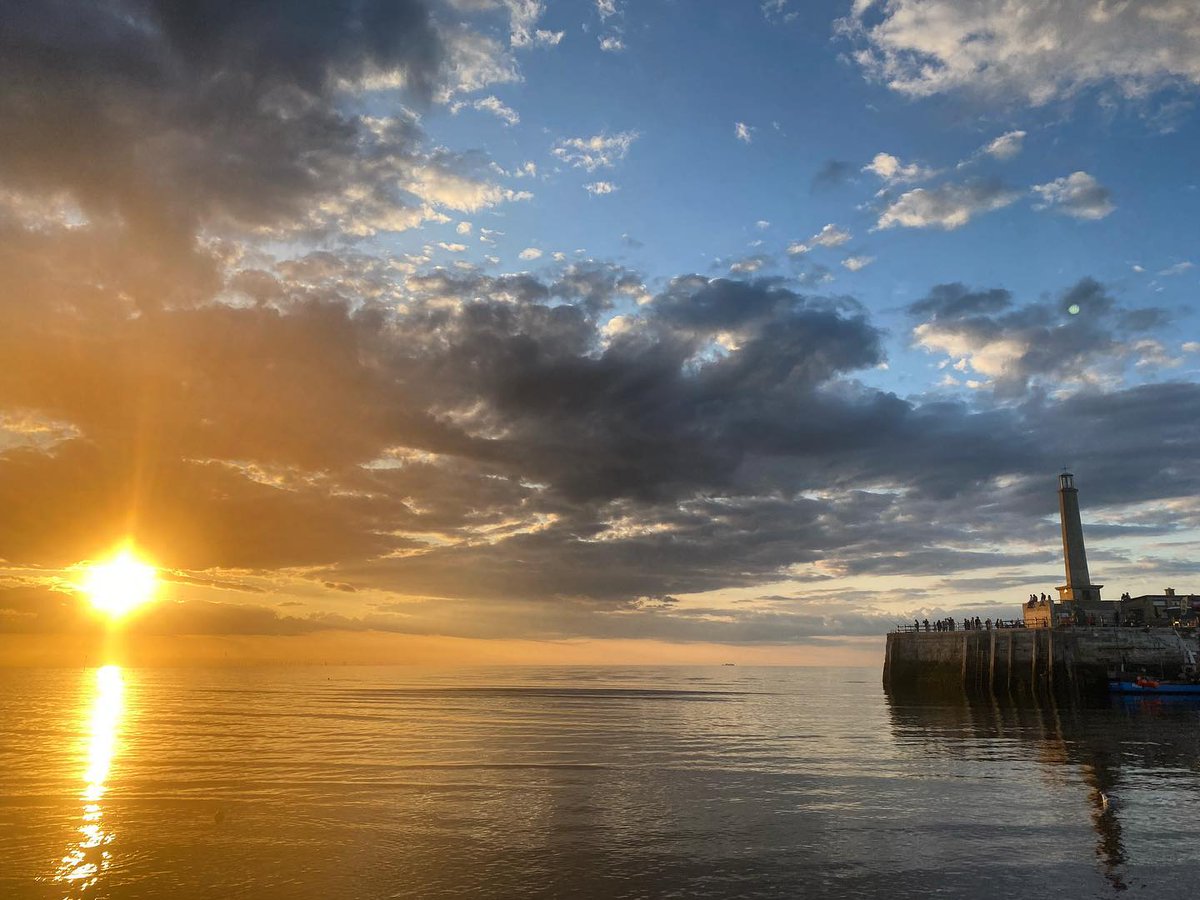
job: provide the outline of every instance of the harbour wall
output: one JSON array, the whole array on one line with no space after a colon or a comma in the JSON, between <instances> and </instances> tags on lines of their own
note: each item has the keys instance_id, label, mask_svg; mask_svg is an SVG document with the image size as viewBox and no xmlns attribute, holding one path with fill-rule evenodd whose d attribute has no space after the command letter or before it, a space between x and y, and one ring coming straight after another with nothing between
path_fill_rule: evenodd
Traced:
<instances>
[{"instance_id":1,"label":"harbour wall","mask_svg":"<svg viewBox=\"0 0 1200 900\"><path fill-rule=\"evenodd\" d=\"M1051 693L1067 696L1095 695L1106 691L1109 672L1116 669L1168 678L1180 676L1185 660L1184 647L1197 653L1196 636L1180 636L1170 629L1105 627L1097 628L1029 629L1022 628L945 632L897 632L888 634L883 679L888 688L925 690L952 689L976 693L1008 694Z\"/></svg>"}]
</instances>

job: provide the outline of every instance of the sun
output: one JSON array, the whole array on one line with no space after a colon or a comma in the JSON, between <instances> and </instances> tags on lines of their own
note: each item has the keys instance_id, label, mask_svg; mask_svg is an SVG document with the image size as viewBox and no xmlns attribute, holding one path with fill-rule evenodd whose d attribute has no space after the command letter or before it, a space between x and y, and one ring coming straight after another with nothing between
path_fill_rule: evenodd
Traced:
<instances>
[{"instance_id":1,"label":"sun","mask_svg":"<svg viewBox=\"0 0 1200 900\"><path fill-rule=\"evenodd\" d=\"M114 619L121 618L152 600L158 585L157 569L139 558L127 547L106 561L85 564L79 588L87 595L93 607Z\"/></svg>"}]
</instances>

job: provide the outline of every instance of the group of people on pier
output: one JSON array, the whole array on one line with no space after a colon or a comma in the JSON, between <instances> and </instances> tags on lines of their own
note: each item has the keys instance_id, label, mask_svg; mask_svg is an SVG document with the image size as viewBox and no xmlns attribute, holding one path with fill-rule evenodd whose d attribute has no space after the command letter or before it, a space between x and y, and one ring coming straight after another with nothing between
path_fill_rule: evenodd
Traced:
<instances>
[{"instance_id":1,"label":"group of people on pier","mask_svg":"<svg viewBox=\"0 0 1200 900\"><path fill-rule=\"evenodd\" d=\"M975 618L966 617L959 623L952 617L936 620L932 622L928 619L920 620L914 620L913 630L919 632L952 632L960 630L969 631L987 630L1007 628L1025 628L1024 622L1020 620L982 619L976 615Z\"/></svg>"}]
</instances>

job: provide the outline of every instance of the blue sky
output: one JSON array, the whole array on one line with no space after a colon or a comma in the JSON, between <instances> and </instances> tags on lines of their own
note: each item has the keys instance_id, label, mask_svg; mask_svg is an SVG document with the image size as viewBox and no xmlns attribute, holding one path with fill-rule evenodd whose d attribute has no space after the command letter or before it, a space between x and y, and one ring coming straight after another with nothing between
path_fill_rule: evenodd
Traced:
<instances>
[{"instance_id":1,"label":"blue sky","mask_svg":"<svg viewBox=\"0 0 1200 900\"><path fill-rule=\"evenodd\" d=\"M960 92L916 98L891 90L850 58L864 41L846 32L847 3L812 3L765 10L756 3L615 5L616 13L602 20L594 3L548 4L538 26L564 33L558 44L520 52L520 82L489 86L467 97L495 96L521 118L512 126L484 110L431 108L424 119L431 139L455 148L478 148L509 171L533 161L539 175L522 186L535 196L468 218L506 234L490 247L455 234L456 221L397 238L394 246L410 253L433 237L469 247L462 254L434 254L437 263L499 256L498 268L538 268L554 251L621 260L660 280L682 272L725 275L738 260L766 257L754 274L793 278L818 265L829 269L820 291L854 295L891 331L892 376L872 380L906 394L928 389L929 359L908 352L907 320L896 312L940 281L980 288L1001 286L1028 300L1060 292L1085 276L1100 279L1125 300L1172 309L1173 336L1200 331L1191 313L1200 273L1187 267L1196 255L1193 228L1200 206L1194 150L1200 135L1191 92L1169 82L1136 98L1122 97L1112 81L1100 80L1035 106L1022 97ZM897 182L894 192L992 178L1016 197L1001 209L978 213L965 226L878 228L883 180L866 168L880 152L927 173ZM1084 171L1111 196L1112 211L1090 219L1037 208L1043 201L1031 188ZM564 138L636 133L622 159L589 171L557 160L551 149ZM830 223L850 234L846 243L790 257L786 249L817 234ZM1004 159L982 151L990 142L1023 131ZM499 8L479 23L502 39L507 19ZM599 40L617 34L624 49L605 52ZM585 184L611 183L614 192L592 197ZM517 258L527 246L546 251L537 262ZM871 261L857 272L843 267L848 257ZM747 141L736 136L737 122L748 126ZM1181 364L1195 371L1196 361L1182 354ZM839 179L821 179L834 163Z\"/></svg>"}]
</instances>

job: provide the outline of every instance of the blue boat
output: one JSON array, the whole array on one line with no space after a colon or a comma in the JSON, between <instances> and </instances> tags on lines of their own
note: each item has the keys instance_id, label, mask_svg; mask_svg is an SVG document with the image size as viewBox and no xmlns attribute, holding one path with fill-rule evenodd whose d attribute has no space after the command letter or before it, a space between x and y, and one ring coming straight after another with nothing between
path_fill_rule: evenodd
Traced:
<instances>
[{"instance_id":1,"label":"blue boat","mask_svg":"<svg viewBox=\"0 0 1200 900\"><path fill-rule=\"evenodd\" d=\"M1174 681L1155 679L1143 676L1123 676L1109 679L1109 689L1111 693L1162 696L1167 695L1190 695L1200 697L1200 683L1191 681Z\"/></svg>"}]
</instances>

